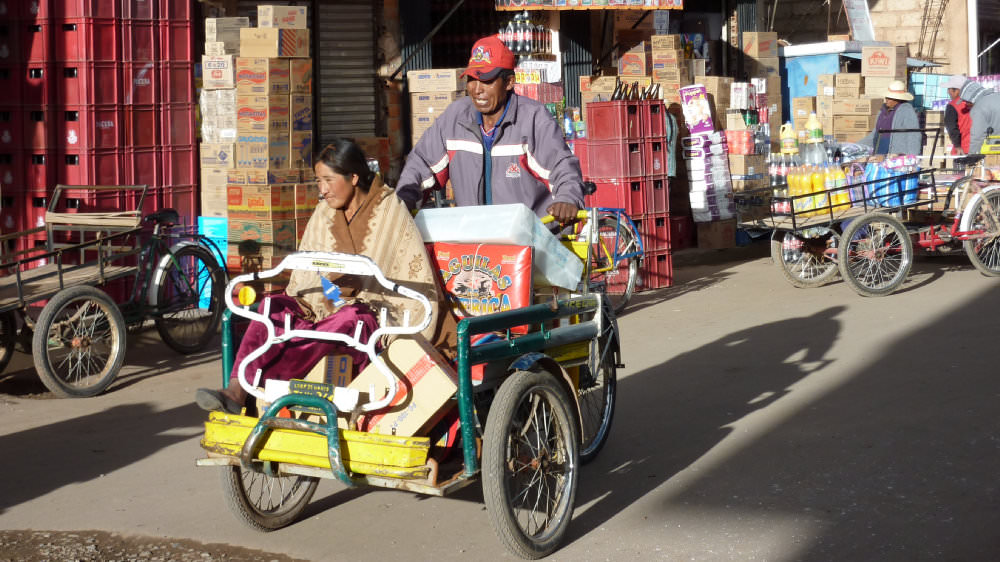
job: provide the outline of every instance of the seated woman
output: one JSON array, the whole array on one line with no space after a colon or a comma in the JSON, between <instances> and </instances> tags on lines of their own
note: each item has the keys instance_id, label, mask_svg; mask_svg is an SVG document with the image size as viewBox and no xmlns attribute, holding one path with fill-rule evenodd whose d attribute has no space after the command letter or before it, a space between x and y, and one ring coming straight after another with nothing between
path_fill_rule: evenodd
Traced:
<instances>
[{"instance_id":1,"label":"seated woman","mask_svg":"<svg viewBox=\"0 0 1000 562\"><path fill-rule=\"evenodd\" d=\"M404 203L369 169L365 155L357 145L347 140L337 140L317 155L314 168L321 200L309 221L299 247L300 251L324 251L365 255L376 263L388 279L398 282L427 296L432 306L432 321L422 335L438 348L446 350L455 343L454 320L446 305L442 313L443 298L418 229ZM353 334L359 321L363 324L362 342L376 329L379 310L385 308L391 325L401 325L404 311L409 310L411 322L420 322L424 313L421 303L386 290L373 278L327 274L327 278L340 286L342 303L336 305L324 295L319 272L293 270L285 295L271 296L270 315L279 335L284 326L286 313L292 316L291 329L309 329ZM363 369L369 360L366 354L338 342L296 339L274 346L247 366L246 373L249 378L261 368L262 380L303 378L324 356L334 354L351 355L357 369ZM202 409L239 413L248 395L236 379L239 366L245 357L264 343L267 331L262 323L252 322L239 347L228 387L220 390L197 389L196 402Z\"/></svg>"}]
</instances>

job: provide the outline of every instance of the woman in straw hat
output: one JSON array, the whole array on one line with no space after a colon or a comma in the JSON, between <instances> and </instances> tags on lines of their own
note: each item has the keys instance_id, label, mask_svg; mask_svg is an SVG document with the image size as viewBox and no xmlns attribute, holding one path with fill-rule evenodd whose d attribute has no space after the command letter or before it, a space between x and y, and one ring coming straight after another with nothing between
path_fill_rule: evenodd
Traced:
<instances>
[{"instance_id":1,"label":"woman in straw hat","mask_svg":"<svg viewBox=\"0 0 1000 562\"><path fill-rule=\"evenodd\" d=\"M884 103L878 115L874 129L858 143L872 148L874 154L919 154L921 150L921 141L922 137L920 133L886 133L878 134L878 131L890 130L917 129L919 125L917 115L912 105L908 102L913 99L913 95L908 92L905 85L902 81L897 80L890 83L884 98Z\"/></svg>"}]
</instances>

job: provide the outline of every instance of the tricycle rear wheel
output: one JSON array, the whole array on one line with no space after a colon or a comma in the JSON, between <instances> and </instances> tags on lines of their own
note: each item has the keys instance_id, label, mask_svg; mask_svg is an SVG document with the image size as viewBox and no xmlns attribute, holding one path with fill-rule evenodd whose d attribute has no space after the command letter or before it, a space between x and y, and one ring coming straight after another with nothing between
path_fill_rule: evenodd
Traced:
<instances>
[{"instance_id":1,"label":"tricycle rear wheel","mask_svg":"<svg viewBox=\"0 0 1000 562\"><path fill-rule=\"evenodd\" d=\"M552 553L560 544L572 517L578 480L578 428L576 420L569 408L570 401L562 387L551 373L518 371L505 380L493 401L486 424L482 455L483 491L485 503L495 532L510 552L525 559L537 559Z\"/></svg>"},{"instance_id":2,"label":"tricycle rear wheel","mask_svg":"<svg viewBox=\"0 0 1000 562\"><path fill-rule=\"evenodd\" d=\"M970 213L971 221L969 230L980 231L989 236L988 238L980 238L964 241L964 249L974 267L983 274L989 276L1000 276L1000 241L997 237L1000 233L1000 216L995 215L994 210L1000 210L1000 190L984 192L976 201L974 207L965 212Z\"/></svg>"},{"instance_id":3,"label":"tricycle rear wheel","mask_svg":"<svg viewBox=\"0 0 1000 562\"><path fill-rule=\"evenodd\" d=\"M294 522L308 504L314 494L318 484L318 478L301 476L270 476L262 472L244 470L241 466L223 467L222 476L222 483L227 503L231 511L244 523L255 530L266 532L282 528Z\"/></svg>"},{"instance_id":4,"label":"tricycle rear wheel","mask_svg":"<svg viewBox=\"0 0 1000 562\"><path fill-rule=\"evenodd\" d=\"M772 259L783 275L796 288L809 288L821 286L831 281L838 273L836 254L839 237L833 229L824 229L822 233L815 231L813 236L805 236L789 231L774 231L771 242L771 253Z\"/></svg>"}]
</instances>

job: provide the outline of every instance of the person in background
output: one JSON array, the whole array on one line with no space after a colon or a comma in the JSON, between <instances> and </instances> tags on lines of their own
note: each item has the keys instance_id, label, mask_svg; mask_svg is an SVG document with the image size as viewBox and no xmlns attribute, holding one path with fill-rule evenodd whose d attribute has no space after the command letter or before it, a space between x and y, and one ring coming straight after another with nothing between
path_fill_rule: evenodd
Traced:
<instances>
[{"instance_id":1,"label":"person in background","mask_svg":"<svg viewBox=\"0 0 1000 562\"><path fill-rule=\"evenodd\" d=\"M539 216L551 214L560 222L571 222L583 204L583 187L579 161L566 144L562 129L542 103L513 93L515 55L494 35L476 41L472 49L467 69L463 75L467 77L466 96L453 101L416 144L407 159L396 188L398 196L412 209L419 206L432 189L443 188L449 178L453 187L455 203L459 206L524 203Z\"/></svg>"},{"instance_id":2,"label":"person in background","mask_svg":"<svg viewBox=\"0 0 1000 562\"><path fill-rule=\"evenodd\" d=\"M317 155L314 168L321 200L307 224L299 251L321 251L363 255L372 259L388 279L405 285L427 296L432 307L432 321L422 334L433 344L445 348L454 345L454 317L449 313L439 314L443 298L418 229L406 207L369 167L363 151L351 141L338 139ZM271 296L270 317L280 335L287 315L291 316L291 329L306 329L351 334L362 324L360 338L364 341L377 327L376 311L385 308L393 326L401 325L404 311L409 311L412 322L423 320L423 307L419 302L386 290L372 277L325 275L340 298L331 298L318 272L293 269L285 294ZM359 372L369 362L366 354L337 342L293 339L271 348L247 366L248 378L261 368L262 380L303 378L324 356L334 354L350 355ZM240 362L264 343L268 335L264 323L251 322L240 344L228 387L217 390L203 388L196 390L196 402L202 409L239 413L247 398L247 393L236 379Z\"/></svg>"},{"instance_id":3,"label":"person in background","mask_svg":"<svg viewBox=\"0 0 1000 562\"><path fill-rule=\"evenodd\" d=\"M945 110L944 121L946 131L952 144L952 155L963 155L969 153L969 139L971 124L971 118L970 114L971 106L960 98L960 92L967 80L966 76L956 75L951 77L945 84L950 100Z\"/></svg>"},{"instance_id":4,"label":"person in background","mask_svg":"<svg viewBox=\"0 0 1000 562\"><path fill-rule=\"evenodd\" d=\"M884 103L878 115L874 130L857 143L872 148L874 154L920 154L922 137L921 133L877 133L881 130L917 129L919 125L917 115L912 105L908 102L913 99L913 95L908 92L905 85L902 81L897 80L890 83L884 97Z\"/></svg>"},{"instance_id":5,"label":"person in background","mask_svg":"<svg viewBox=\"0 0 1000 562\"><path fill-rule=\"evenodd\" d=\"M960 98L966 102L971 108L970 112L971 122L969 137L969 154L978 154L982 153L983 144L987 137L991 135L1000 134L1000 94L991 89L986 89L978 83L970 80L965 83L960 92Z\"/></svg>"}]
</instances>

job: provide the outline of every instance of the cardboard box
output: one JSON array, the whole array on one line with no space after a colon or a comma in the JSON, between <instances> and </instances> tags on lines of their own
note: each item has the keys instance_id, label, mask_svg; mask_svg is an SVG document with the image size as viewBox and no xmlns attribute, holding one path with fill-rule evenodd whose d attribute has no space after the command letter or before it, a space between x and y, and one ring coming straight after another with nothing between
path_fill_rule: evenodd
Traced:
<instances>
[{"instance_id":1,"label":"cardboard box","mask_svg":"<svg viewBox=\"0 0 1000 562\"><path fill-rule=\"evenodd\" d=\"M735 241L736 219L726 219L717 221L696 223L696 232L698 248L709 249L721 249L730 248L735 246Z\"/></svg>"},{"instance_id":2,"label":"cardboard box","mask_svg":"<svg viewBox=\"0 0 1000 562\"><path fill-rule=\"evenodd\" d=\"M755 58L778 58L777 32L748 32L744 31L742 35L742 48L745 55Z\"/></svg>"},{"instance_id":3,"label":"cardboard box","mask_svg":"<svg viewBox=\"0 0 1000 562\"><path fill-rule=\"evenodd\" d=\"M227 195L228 215L230 219L263 220L267 221L284 220L290 220L295 218L295 184L245 185L229 184L227 188Z\"/></svg>"},{"instance_id":4,"label":"cardboard box","mask_svg":"<svg viewBox=\"0 0 1000 562\"><path fill-rule=\"evenodd\" d=\"M254 220L234 219L230 216L229 223L228 238L232 246L244 241L249 240L259 243L263 248L295 250L295 225L294 220L284 220L276 221Z\"/></svg>"},{"instance_id":5,"label":"cardboard box","mask_svg":"<svg viewBox=\"0 0 1000 562\"><path fill-rule=\"evenodd\" d=\"M354 366L352 358L348 355L329 355L316 364L302 380L323 383L339 387L347 387L353 378L354 372Z\"/></svg>"},{"instance_id":6,"label":"cardboard box","mask_svg":"<svg viewBox=\"0 0 1000 562\"><path fill-rule=\"evenodd\" d=\"M834 124L833 128L834 132L850 132L859 131L867 134L873 130L877 119L877 115L868 116L854 115L836 115L834 118Z\"/></svg>"},{"instance_id":7,"label":"cardboard box","mask_svg":"<svg viewBox=\"0 0 1000 562\"><path fill-rule=\"evenodd\" d=\"M211 56L236 55L238 54L238 48L229 49L225 42L204 42L204 55Z\"/></svg>"},{"instance_id":8,"label":"cardboard box","mask_svg":"<svg viewBox=\"0 0 1000 562\"><path fill-rule=\"evenodd\" d=\"M211 56L205 55L202 58L202 86L204 90L219 90L236 88L234 55Z\"/></svg>"},{"instance_id":9,"label":"cardboard box","mask_svg":"<svg viewBox=\"0 0 1000 562\"><path fill-rule=\"evenodd\" d=\"M780 76L780 59L776 57L762 57L754 59L745 59L745 64L747 75L754 77L776 77Z\"/></svg>"},{"instance_id":10,"label":"cardboard box","mask_svg":"<svg viewBox=\"0 0 1000 562\"><path fill-rule=\"evenodd\" d=\"M831 118L834 114L834 98L831 96L817 96L815 104L817 117L821 118Z\"/></svg>"},{"instance_id":11,"label":"cardboard box","mask_svg":"<svg viewBox=\"0 0 1000 562\"><path fill-rule=\"evenodd\" d=\"M294 131L313 131L313 125L312 96L309 94L292 94L289 98L290 130Z\"/></svg>"},{"instance_id":12,"label":"cardboard box","mask_svg":"<svg viewBox=\"0 0 1000 562\"><path fill-rule=\"evenodd\" d=\"M748 128L742 114L742 111L738 109L727 109L725 112L725 130L744 130Z\"/></svg>"},{"instance_id":13,"label":"cardboard box","mask_svg":"<svg viewBox=\"0 0 1000 562\"><path fill-rule=\"evenodd\" d=\"M707 59L689 59L687 60L689 67L690 75L692 78L700 76L705 76L707 72Z\"/></svg>"},{"instance_id":14,"label":"cardboard box","mask_svg":"<svg viewBox=\"0 0 1000 562\"><path fill-rule=\"evenodd\" d=\"M202 168L222 168L227 169L235 166L235 159L234 155L235 149L233 144L224 143L222 144L202 143L200 146L200 163Z\"/></svg>"},{"instance_id":15,"label":"cardboard box","mask_svg":"<svg viewBox=\"0 0 1000 562\"><path fill-rule=\"evenodd\" d=\"M836 99L851 100L856 100L862 97L862 89L852 86L836 86L834 96Z\"/></svg>"},{"instance_id":16,"label":"cardboard box","mask_svg":"<svg viewBox=\"0 0 1000 562\"><path fill-rule=\"evenodd\" d=\"M205 166L200 168L201 182L202 188L220 188L224 189L228 184L228 174L231 170L230 168Z\"/></svg>"},{"instance_id":17,"label":"cardboard box","mask_svg":"<svg viewBox=\"0 0 1000 562\"><path fill-rule=\"evenodd\" d=\"M307 20L307 8L303 6L290 6L258 5L257 10L257 27L262 28L303 29L308 29Z\"/></svg>"},{"instance_id":18,"label":"cardboard box","mask_svg":"<svg viewBox=\"0 0 1000 562\"><path fill-rule=\"evenodd\" d=\"M691 82L691 77L689 68L685 66L678 67L670 65L658 68L655 65L652 70L652 77L654 81L687 84Z\"/></svg>"},{"instance_id":19,"label":"cardboard box","mask_svg":"<svg viewBox=\"0 0 1000 562\"><path fill-rule=\"evenodd\" d=\"M810 114L816 111L816 97L797 97L792 99L791 109L792 111L792 119L795 120L808 118Z\"/></svg>"},{"instance_id":20,"label":"cardboard box","mask_svg":"<svg viewBox=\"0 0 1000 562\"><path fill-rule=\"evenodd\" d=\"M658 63L665 64L674 64L680 66L688 60L685 55L685 52L681 49L658 49L654 48L651 52L652 59L654 66Z\"/></svg>"},{"instance_id":21,"label":"cardboard box","mask_svg":"<svg viewBox=\"0 0 1000 562\"><path fill-rule=\"evenodd\" d=\"M309 182L303 181L295 184L295 214L296 218L303 217L309 218L315 209L319 201L318 196L319 194L317 182Z\"/></svg>"},{"instance_id":22,"label":"cardboard box","mask_svg":"<svg viewBox=\"0 0 1000 562\"><path fill-rule=\"evenodd\" d=\"M360 146L368 159L373 158L379 162L379 169L384 172L390 169L391 148L390 142L388 137L384 137L365 136L363 137L355 137L354 142ZM311 176L303 176L303 181L313 178Z\"/></svg>"},{"instance_id":23,"label":"cardboard box","mask_svg":"<svg viewBox=\"0 0 1000 562\"><path fill-rule=\"evenodd\" d=\"M766 155L762 154L737 155L729 153L728 157L730 168L730 173L735 176L742 176L767 173Z\"/></svg>"},{"instance_id":24,"label":"cardboard box","mask_svg":"<svg viewBox=\"0 0 1000 562\"><path fill-rule=\"evenodd\" d=\"M861 74L866 77L891 77L895 79L905 80L907 68L906 64L907 50L906 46L876 47L866 46L862 48L862 65Z\"/></svg>"},{"instance_id":25,"label":"cardboard box","mask_svg":"<svg viewBox=\"0 0 1000 562\"><path fill-rule=\"evenodd\" d=\"M410 92L451 92L465 90L466 79L460 75L466 70L462 68L413 70L407 72L407 79Z\"/></svg>"},{"instance_id":26,"label":"cardboard box","mask_svg":"<svg viewBox=\"0 0 1000 562\"><path fill-rule=\"evenodd\" d=\"M271 169L281 169L288 168L290 151L290 138L287 133L283 135L251 134L240 134L235 145L235 167L244 168Z\"/></svg>"},{"instance_id":27,"label":"cardboard box","mask_svg":"<svg viewBox=\"0 0 1000 562\"><path fill-rule=\"evenodd\" d=\"M264 58L236 57L235 61L236 67L236 89L239 94L270 95L288 95L290 90L290 77L288 60L274 58Z\"/></svg>"},{"instance_id":28,"label":"cardboard box","mask_svg":"<svg viewBox=\"0 0 1000 562\"><path fill-rule=\"evenodd\" d=\"M293 184L299 182L301 178L301 174L299 169L252 169L234 168L227 170L226 178L226 185L232 184L243 185L261 185L291 183Z\"/></svg>"},{"instance_id":29,"label":"cardboard box","mask_svg":"<svg viewBox=\"0 0 1000 562\"><path fill-rule=\"evenodd\" d=\"M237 135L248 134L265 134L275 136L289 135L291 125L290 121L289 96L285 95L237 95Z\"/></svg>"},{"instance_id":30,"label":"cardboard box","mask_svg":"<svg viewBox=\"0 0 1000 562\"><path fill-rule=\"evenodd\" d=\"M841 87L862 89L864 84L864 78L861 74L855 73L839 73L835 75L835 84L837 88Z\"/></svg>"},{"instance_id":31,"label":"cardboard box","mask_svg":"<svg viewBox=\"0 0 1000 562\"><path fill-rule=\"evenodd\" d=\"M247 28L240 29L240 57L261 58L270 58L309 57L310 38L308 29Z\"/></svg>"},{"instance_id":32,"label":"cardboard box","mask_svg":"<svg viewBox=\"0 0 1000 562\"><path fill-rule=\"evenodd\" d=\"M866 136L866 132L859 131L845 132L837 132L835 131L833 136L838 143L856 143Z\"/></svg>"},{"instance_id":33,"label":"cardboard box","mask_svg":"<svg viewBox=\"0 0 1000 562\"><path fill-rule=\"evenodd\" d=\"M882 99L866 99L861 98L852 100L835 99L833 103L833 111L834 115L861 115L868 116L877 115L881 108L882 104Z\"/></svg>"},{"instance_id":34,"label":"cardboard box","mask_svg":"<svg viewBox=\"0 0 1000 562\"><path fill-rule=\"evenodd\" d=\"M890 83L898 78L892 77L865 77L864 84L864 92L865 96L883 98L888 89Z\"/></svg>"},{"instance_id":35,"label":"cardboard box","mask_svg":"<svg viewBox=\"0 0 1000 562\"><path fill-rule=\"evenodd\" d=\"M226 18L205 18L205 43L223 43L226 54L235 54L239 52L240 36L240 29L250 27L249 17L230 17Z\"/></svg>"},{"instance_id":36,"label":"cardboard box","mask_svg":"<svg viewBox=\"0 0 1000 562\"><path fill-rule=\"evenodd\" d=\"M817 89L817 96L826 96L831 97L834 95L835 83L835 74L822 74L817 77L816 83Z\"/></svg>"},{"instance_id":37,"label":"cardboard box","mask_svg":"<svg viewBox=\"0 0 1000 562\"><path fill-rule=\"evenodd\" d=\"M386 409L363 415L359 420L359 430L401 436L417 435L426 427L435 422L446 407L452 406L451 399L457 391L457 375L446 360L423 338L418 335L397 338L388 345L381 355L385 363L398 377L397 394ZM373 399L383 398L388 391L386 379L374 364L369 364L348 387L367 394L372 386L375 390Z\"/></svg>"},{"instance_id":38,"label":"cardboard box","mask_svg":"<svg viewBox=\"0 0 1000 562\"><path fill-rule=\"evenodd\" d=\"M207 186L203 184L200 189L201 216L220 217L227 217L227 209L226 186Z\"/></svg>"},{"instance_id":39,"label":"cardboard box","mask_svg":"<svg viewBox=\"0 0 1000 562\"><path fill-rule=\"evenodd\" d=\"M312 131L293 131L290 136L289 168L310 168L313 164L313 136Z\"/></svg>"},{"instance_id":40,"label":"cardboard box","mask_svg":"<svg viewBox=\"0 0 1000 562\"><path fill-rule=\"evenodd\" d=\"M465 91L456 91L452 92L419 92L410 94L411 115L439 115L455 100L465 95Z\"/></svg>"},{"instance_id":41,"label":"cardboard box","mask_svg":"<svg viewBox=\"0 0 1000 562\"><path fill-rule=\"evenodd\" d=\"M652 35L650 38L650 44L652 49L657 50L679 50L683 49L682 36L677 34L672 34L668 35Z\"/></svg>"},{"instance_id":42,"label":"cardboard box","mask_svg":"<svg viewBox=\"0 0 1000 562\"><path fill-rule=\"evenodd\" d=\"M312 94L313 70L312 59L289 59L289 92L292 94Z\"/></svg>"},{"instance_id":43,"label":"cardboard box","mask_svg":"<svg viewBox=\"0 0 1000 562\"><path fill-rule=\"evenodd\" d=\"M630 52L622 53L618 61L618 74L623 77L640 77L650 74L651 64L651 54L648 52Z\"/></svg>"}]
</instances>

